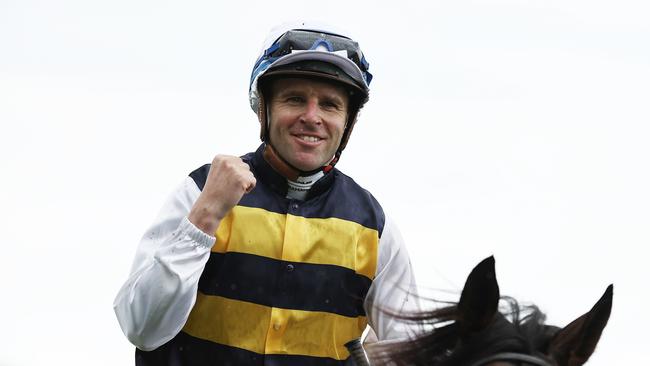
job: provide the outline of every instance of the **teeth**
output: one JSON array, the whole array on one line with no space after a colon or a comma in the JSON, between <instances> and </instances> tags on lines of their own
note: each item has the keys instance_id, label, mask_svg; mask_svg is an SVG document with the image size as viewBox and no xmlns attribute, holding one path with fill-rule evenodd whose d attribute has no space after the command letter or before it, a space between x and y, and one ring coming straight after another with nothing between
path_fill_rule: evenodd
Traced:
<instances>
[{"instance_id":1,"label":"teeth","mask_svg":"<svg viewBox=\"0 0 650 366\"><path fill-rule=\"evenodd\" d=\"M317 142L321 139L320 138L313 136L307 136L303 135L298 137L303 141L312 142Z\"/></svg>"}]
</instances>

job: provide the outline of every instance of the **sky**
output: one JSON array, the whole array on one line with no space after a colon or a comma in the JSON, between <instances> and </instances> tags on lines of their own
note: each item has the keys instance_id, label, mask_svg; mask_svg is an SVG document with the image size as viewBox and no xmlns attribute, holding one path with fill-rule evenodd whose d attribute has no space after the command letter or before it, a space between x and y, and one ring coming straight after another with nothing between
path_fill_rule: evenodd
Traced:
<instances>
[{"instance_id":1,"label":"sky","mask_svg":"<svg viewBox=\"0 0 650 366\"><path fill-rule=\"evenodd\" d=\"M359 42L374 74L370 98L338 167L373 193L404 235L422 293L433 296L458 294L470 269L485 257L494 254L502 293L536 305L547 313L549 324L564 325L590 309L610 283L614 283L614 308L608 325L589 365L649 364L645 329L650 324L647 258L650 241L650 126L650 22L650 5L643 0L413 1L242 2L121 0L107 1L0 0L0 225L1 239L0 366L55 365L133 365L133 349L121 332L112 309L112 301L128 274L137 243L168 195L190 172L220 154L241 155L258 147L258 126L247 99L249 73L267 33L277 23L296 19L325 21L349 30Z\"/></svg>"}]
</instances>

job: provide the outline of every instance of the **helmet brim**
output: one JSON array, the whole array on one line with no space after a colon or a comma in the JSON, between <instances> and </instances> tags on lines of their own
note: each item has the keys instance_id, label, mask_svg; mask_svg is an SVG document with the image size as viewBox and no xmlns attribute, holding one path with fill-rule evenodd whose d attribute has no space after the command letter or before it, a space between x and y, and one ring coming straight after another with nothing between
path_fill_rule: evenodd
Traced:
<instances>
[{"instance_id":1,"label":"helmet brim","mask_svg":"<svg viewBox=\"0 0 650 366\"><path fill-rule=\"evenodd\" d=\"M274 79L283 78L304 78L331 81L342 86L350 91L350 95L360 100L360 102L365 102L368 96L368 91L361 86L349 75L333 64L320 61L309 60L296 62L290 64L272 67L262 76L259 82L264 84Z\"/></svg>"},{"instance_id":2,"label":"helmet brim","mask_svg":"<svg viewBox=\"0 0 650 366\"><path fill-rule=\"evenodd\" d=\"M317 50L306 50L292 53L280 58L269 66L269 70L267 73L271 72L273 68L302 61L319 61L332 64L339 68L352 79L358 89L360 89L367 94L368 90L368 85L362 72L356 64L347 58L332 52L328 52Z\"/></svg>"}]
</instances>

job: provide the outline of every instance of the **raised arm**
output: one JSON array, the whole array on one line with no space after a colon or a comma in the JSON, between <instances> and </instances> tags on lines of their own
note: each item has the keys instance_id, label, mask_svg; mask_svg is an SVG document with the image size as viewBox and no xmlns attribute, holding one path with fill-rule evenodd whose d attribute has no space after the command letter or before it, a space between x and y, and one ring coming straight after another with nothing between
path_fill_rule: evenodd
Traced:
<instances>
[{"instance_id":1,"label":"raised arm","mask_svg":"<svg viewBox=\"0 0 650 366\"><path fill-rule=\"evenodd\" d=\"M255 180L247 164L237 157L220 155L214 158L202 191L190 176L170 197L161 210L159 216L141 239L129 277L117 295L113 306L123 332L136 347L146 351L155 349L172 339L183 327L195 302L199 280L215 240L214 234L221 220L240 199L244 193L254 188Z\"/></svg>"}]
</instances>

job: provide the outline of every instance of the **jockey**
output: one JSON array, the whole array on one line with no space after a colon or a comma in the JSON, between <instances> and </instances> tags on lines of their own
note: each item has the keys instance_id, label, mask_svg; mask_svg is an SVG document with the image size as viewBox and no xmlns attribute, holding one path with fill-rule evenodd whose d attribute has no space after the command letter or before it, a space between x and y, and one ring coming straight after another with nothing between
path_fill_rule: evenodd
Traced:
<instances>
[{"instance_id":1,"label":"jockey","mask_svg":"<svg viewBox=\"0 0 650 366\"><path fill-rule=\"evenodd\" d=\"M335 167L349 139L360 110L368 100L371 77L368 64L358 44L346 33L325 25L294 23L275 28L269 35L251 73L248 98L260 124L261 146L244 156L216 155L211 163L194 170L171 196L140 242L130 275L120 290L113 305L121 327L128 339L136 346L136 365L344 365L350 357L345 344L360 337L368 326L380 340L406 337L409 331L398 319L401 312L416 308L415 283L409 257L398 228L370 193Z\"/></svg>"}]
</instances>

